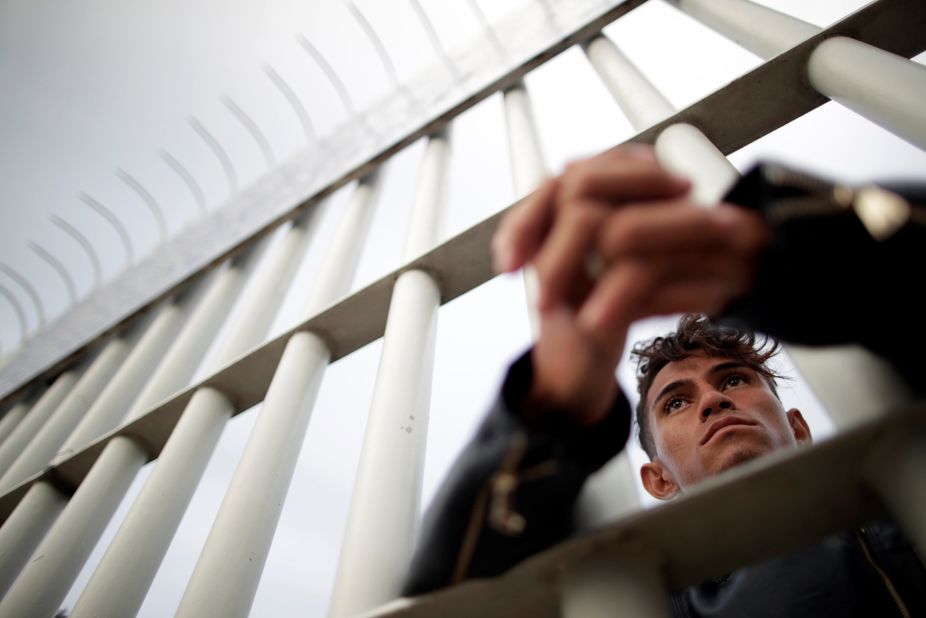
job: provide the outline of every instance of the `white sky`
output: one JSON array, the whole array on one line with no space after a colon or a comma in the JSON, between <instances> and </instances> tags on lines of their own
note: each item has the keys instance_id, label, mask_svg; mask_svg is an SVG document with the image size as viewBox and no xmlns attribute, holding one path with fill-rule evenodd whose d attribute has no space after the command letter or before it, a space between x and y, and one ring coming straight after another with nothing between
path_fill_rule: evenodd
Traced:
<instances>
[{"instance_id":1,"label":"white sky","mask_svg":"<svg viewBox=\"0 0 926 618\"><path fill-rule=\"evenodd\" d=\"M163 147L189 166L215 209L230 192L220 166L185 122L193 114L214 132L231 155L242 188L267 169L260 150L219 101L228 94L257 121L281 161L304 146L302 133L291 111L260 71L260 62L269 62L292 83L322 134L347 118L332 88L294 41L296 32L308 36L336 68L360 107L376 100L391 86L355 23L339 2L163 2L144 6L101 0L70 4L39 0L30 3L0 2L0 214L0 260L22 272L37 287L49 318L65 312L69 304L61 278L26 247L29 240L42 244L66 264L82 296L93 291L91 264L78 245L47 221L54 212L87 234L104 260L104 275L109 278L125 267L125 255L113 230L74 197L83 190L113 209L129 229L138 258L159 244L153 218L111 171L120 166L139 178L164 207L172 234L198 215L186 187L155 155ZM380 350L377 341L328 369L252 612L256 616L323 615L328 601ZM425 503L493 397L504 368L530 341L519 278L499 277L444 307L440 315L423 497ZM605 29L678 107L687 105L753 67L758 59L655 0ZM831 103L731 156L740 169L760 157L771 156L850 180L889 176L926 177L926 154L842 108ZM571 159L601 150L634 134L578 49L572 49L527 76L549 164L554 171ZM496 94L454 122L454 154L445 238L455 234L512 202L501 102ZM169 616L176 607L254 420L257 409L236 416L227 429L141 612L143 616ZM354 283L354 290L398 266L422 145L418 142L395 157L388 168L369 245ZM359 0L357 4L378 30L403 78L434 62L431 46L406 0ZM478 32L478 23L464 3L421 0L446 45L463 45ZM773 5L823 27L865 2L780 1ZM331 198L319 235L299 273L300 281L312 280L348 188ZM800 383L782 396L804 408L817 435L827 435L832 426ZM295 285L274 329L277 333L297 318L309 285ZM19 338L14 312L0 300L0 345L8 350ZM519 0L478 3L492 22L523 3ZM101 543L64 605L72 606L100 556ZM0 283L15 292L29 314L31 332L38 327L28 298L1 272ZM130 495L139 489L150 467L140 475Z\"/></svg>"}]
</instances>

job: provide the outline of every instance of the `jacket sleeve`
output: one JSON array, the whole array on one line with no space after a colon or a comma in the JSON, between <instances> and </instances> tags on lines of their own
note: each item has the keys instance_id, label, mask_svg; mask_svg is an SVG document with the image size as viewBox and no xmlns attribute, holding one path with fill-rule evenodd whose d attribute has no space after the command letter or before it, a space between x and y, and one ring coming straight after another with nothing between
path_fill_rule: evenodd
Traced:
<instances>
[{"instance_id":1,"label":"jacket sleeve","mask_svg":"<svg viewBox=\"0 0 926 618\"><path fill-rule=\"evenodd\" d=\"M886 237L876 238L858 215L859 209L787 189L771 188L761 181L759 169L745 175L727 197L728 201L761 211L772 230L771 244L758 260L755 284L749 294L728 306L722 320L769 334L784 341L812 345L858 343L887 359L916 388L926 369L926 356L921 351L926 343L926 329L919 327L921 274L926 236L926 186L880 183L907 202L909 213L898 228Z\"/></svg>"},{"instance_id":2,"label":"jacket sleeve","mask_svg":"<svg viewBox=\"0 0 926 618\"><path fill-rule=\"evenodd\" d=\"M465 579L498 575L528 556L555 545L571 532L574 506L585 480L625 446L630 431L630 406L623 394L619 395L606 419L589 428L579 428L569 423L563 414L551 413L544 425L526 426L518 413L527 395L533 376L529 350L510 366L499 398L439 489L424 519L418 545L404 589L406 595L421 594Z\"/></svg>"}]
</instances>

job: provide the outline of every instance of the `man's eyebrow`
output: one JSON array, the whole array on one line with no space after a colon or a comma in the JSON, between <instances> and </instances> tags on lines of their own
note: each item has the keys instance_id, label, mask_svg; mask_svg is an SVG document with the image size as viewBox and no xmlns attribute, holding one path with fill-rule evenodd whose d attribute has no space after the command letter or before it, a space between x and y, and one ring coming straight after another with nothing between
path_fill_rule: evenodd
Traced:
<instances>
[{"instance_id":1,"label":"man's eyebrow","mask_svg":"<svg viewBox=\"0 0 926 618\"><path fill-rule=\"evenodd\" d=\"M667 394L681 387L691 384L693 380L687 379L681 379L672 382L667 385L661 389L657 396L652 400L653 406L663 397Z\"/></svg>"},{"instance_id":2,"label":"man's eyebrow","mask_svg":"<svg viewBox=\"0 0 926 618\"><path fill-rule=\"evenodd\" d=\"M731 369L737 368L744 369L753 369L744 363L739 361L726 361L713 366L709 369L708 373L711 375Z\"/></svg>"}]
</instances>

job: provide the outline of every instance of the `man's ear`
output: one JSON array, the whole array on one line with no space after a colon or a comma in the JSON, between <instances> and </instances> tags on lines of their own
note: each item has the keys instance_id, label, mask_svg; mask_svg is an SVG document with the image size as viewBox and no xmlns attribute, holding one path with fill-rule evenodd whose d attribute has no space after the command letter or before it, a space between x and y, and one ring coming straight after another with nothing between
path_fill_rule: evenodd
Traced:
<instances>
[{"instance_id":1,"label":"man's ear","mask_svg":"<svg viewBox=\"0 0 926 618\"><path fill-rule=\"evenodd\" d=\"M657 457L650 462L643 465L640 471L642 483L647 492L655 498L662 500L667 500L672 498L679 492L679 487L672 475L660 459Z\"/></svg>"},{"instance_id":2,"label":"man's ear","mask_svg":"<svg viewBox=\"0 0 926 618\"><path fill-rule=\"evenodd\" d=\"M804 419L800 411L796 408L792 408L786 412L789 425L794 436L799 445L812 442L812 436L808 425Z\"/></svg>"}]
</instances>

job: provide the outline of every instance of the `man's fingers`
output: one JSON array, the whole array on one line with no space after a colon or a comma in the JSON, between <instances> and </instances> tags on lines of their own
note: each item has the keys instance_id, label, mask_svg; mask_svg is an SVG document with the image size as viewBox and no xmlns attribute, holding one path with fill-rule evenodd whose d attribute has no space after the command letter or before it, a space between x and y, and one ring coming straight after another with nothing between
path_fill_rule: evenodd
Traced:
<instances>
[{"instance_id":1,"label":"man's fingers","mask_svg":"<svg viewBox=\"0 0 926 618\"><path fill-rule=\"evenodd\" d=\"M589 332L602 335L612 331L623 331L633 321L644 317L682 312L716 313L748 289L753 277L752 261L739 259L730 254L686 254L672 258L629 260L611 267L595 286L580 310L579 323Z\"/></svg>"},{"instance_id":2,"label":"man's fingers","mask_svg":"<svg viewBox=\"0 0 926 618\"><path fill-rule=\"evenodd\" d=\"M769 231L759 215L735 206L721 205L714 208L700 208L686 201L680 201L651 205L643 204L630 205L615 212L608 218L599 236L599 251L606 260L618 260L631 256L652 255L681 252L715 250L730 250L745 254L755 254L767 243Z\"/></svg>"},{"instance_id":3,"label":"man's fingers","mask_svg":"<svg viewBox=\"0 0 926 618\"><path fill-rule=\"evenodd\" d=\"M582 299L572 297L584 295L590 282L586 275L586 260L590 249L596 245L596 238L602 223L609 212L608 206L584 201L560 213L554 226L534 262L540 285L538 308L543 311L564 301L576 302Z\"/></svg>"},{"instance_id":4,"label":"man's fingers","mask_svg":"<svg viewBox=\"0 0 926 618\"><path fill-rule=\"evenodd\" d=\"M504 217L493 239L492 246L494 268L498 272L510 272L518 269L531 259L541 245L552 224L555 210L554 200L558 187L558 179L552 178L544 182L534 193L529 196Z\"/></svg>"},{"instance_id":5,"label":"man's fingers","mask_svg":"<svg viewBox=\"0 0 926 618\"><path fill-rule=\"evenodd\" d=\"M668 199L684 195L690 188L690 183L686 180L670 174L653 159L624 155L618 156L609 152L592 158L569 164L560 178L560 186L556 201L560 208L567 207L573 200L588 198L612 201L616 205L624 201L651 199Z\"/></svg>"}]
</instances>

